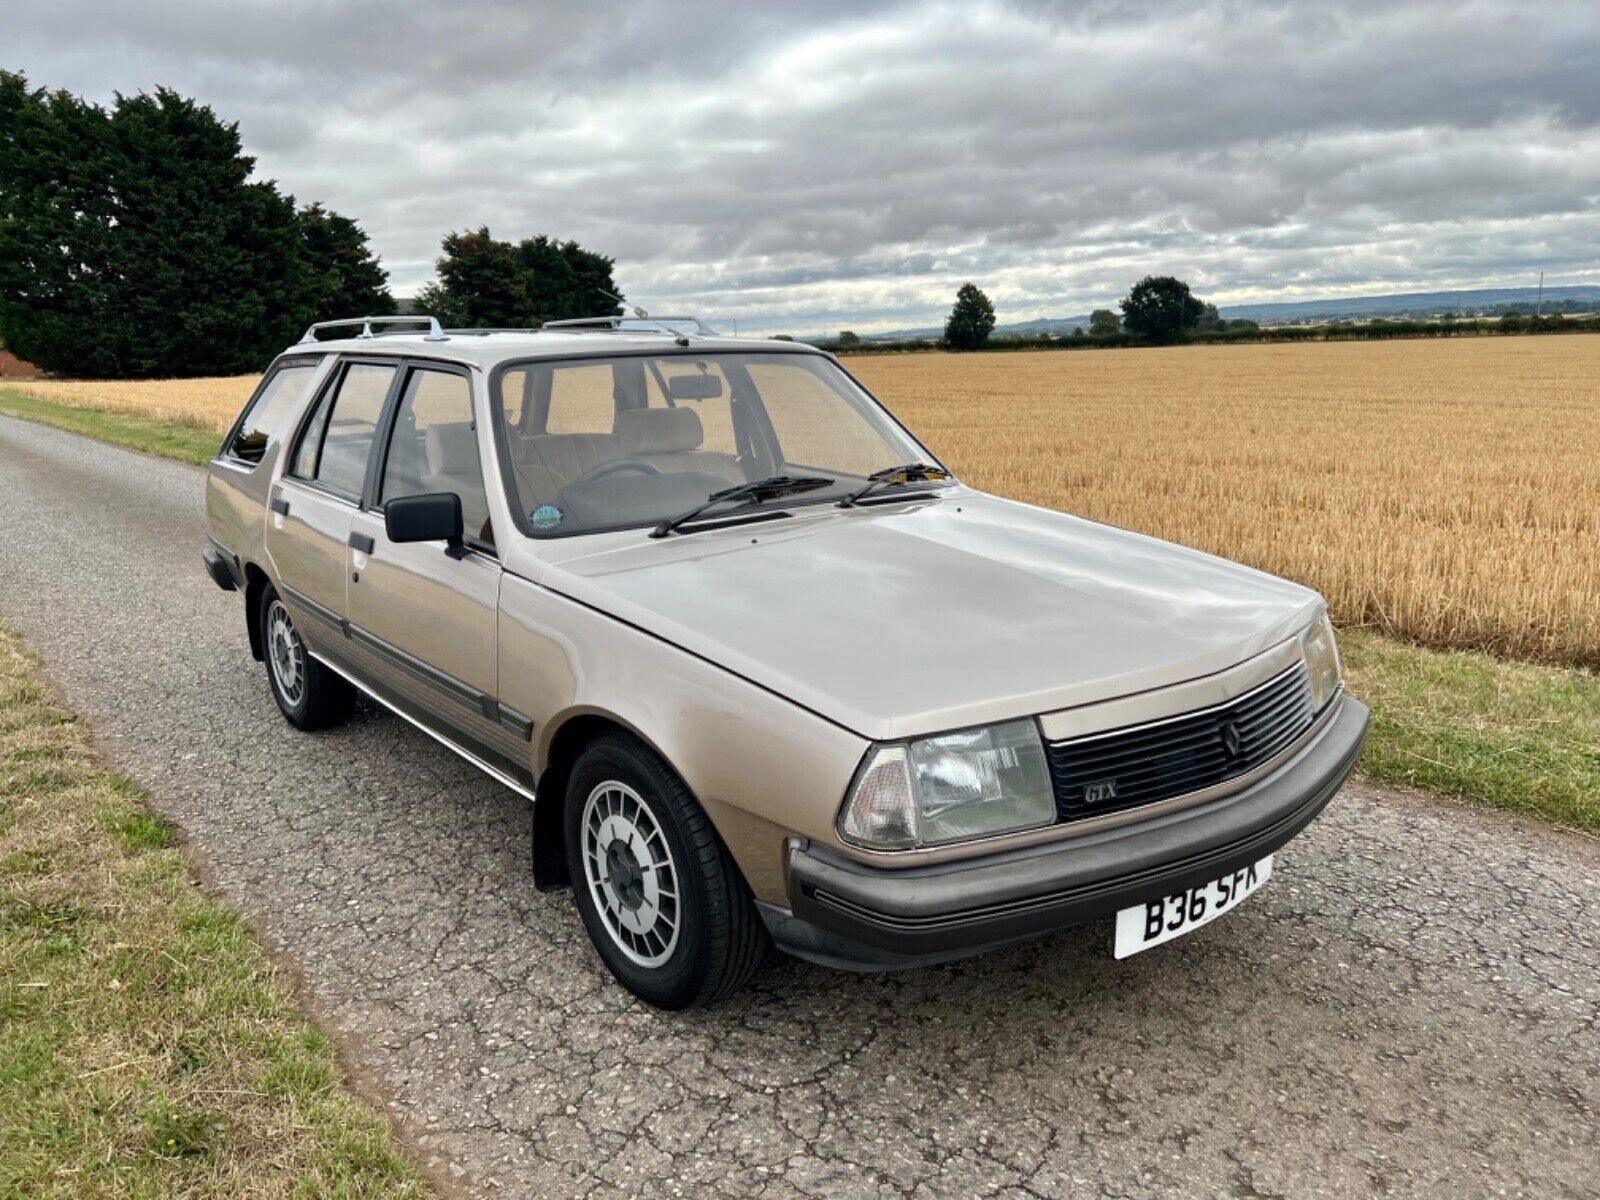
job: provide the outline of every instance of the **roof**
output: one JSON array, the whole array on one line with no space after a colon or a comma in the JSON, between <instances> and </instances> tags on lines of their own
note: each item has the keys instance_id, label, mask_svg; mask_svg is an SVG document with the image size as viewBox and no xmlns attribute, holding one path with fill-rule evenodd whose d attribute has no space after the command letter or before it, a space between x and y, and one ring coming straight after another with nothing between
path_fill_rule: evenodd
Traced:
<instances>
[{"instance_id":1,"label":"roof","mask_svg":"<svg viewBox=\"0 0 1600 1200\"><path fill-rule=\"evenodd\" d=\"M381 356L398 354L471 364L486 370L507 361L540 358L598 357L647 353L671 354L777 352L823 354L805 343L765 339L695 336L681 339L664 332L592 330L445 331L442 338L430 336L426 330L407 331L363 337L346 337L298 343L285 349L284 354L337 353Z\"/></svg>"}]
</instances>

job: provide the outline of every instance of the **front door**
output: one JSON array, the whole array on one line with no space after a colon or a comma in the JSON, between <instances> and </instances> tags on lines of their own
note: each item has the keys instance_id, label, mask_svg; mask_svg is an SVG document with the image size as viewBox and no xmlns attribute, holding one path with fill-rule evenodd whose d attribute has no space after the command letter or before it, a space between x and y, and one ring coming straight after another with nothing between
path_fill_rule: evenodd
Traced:
<instances>
[{"instance_id":1,"label":"front door","mask_svg":"<svg viewBox=\"0 0 1600 1200\"><path fill-rule=\"evenodd\" d=\"M343 621L346 613L348 537L364 491L368 462L378 425L399 367L393 362L350 361L340 364L332 374L294 446L289 463L271 491L265 545L283 596L310 648L337 660L344 657Z\"/></svg>"},{"instance_id":2,"label":"front door","mask_svg":"<svg viewBox=\"0 0 1600 1200\"><path fill-rule=\"evenodd\" d=\"M530 758L523 724L501 713L497 701L497 611L501 571L490 522L469 378L466 372L437 364L408 366L390 422L369 505L354 516L349 535L348 605L350 648L364 674L380 682L392 698L401 698L413 714L500 769L515 765L518 781L525 779ZM397 497L450 491L461 499L466 551L452 555L443 542L396 544L386 538L383 504Z\"/></svg>"}]
</instances>

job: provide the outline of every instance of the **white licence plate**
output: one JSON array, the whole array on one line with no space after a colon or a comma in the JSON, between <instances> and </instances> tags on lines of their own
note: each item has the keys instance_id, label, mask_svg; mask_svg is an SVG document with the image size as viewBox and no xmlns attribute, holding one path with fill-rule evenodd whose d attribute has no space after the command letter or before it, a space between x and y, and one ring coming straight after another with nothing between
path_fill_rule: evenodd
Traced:
<instances>
[{"instance_id":1,"label":"white licence plate","mask_svg":"<svg viewBox=\"0 0 1600 1200\"><path fill-rule=\"evenodd\" d=\"M1113 956L1121 959L1184 935L1231 910L1271 878L1273 857L1269 856L1219 879L1167 897L1118 911Z\"/></svg>"}]
</instances>

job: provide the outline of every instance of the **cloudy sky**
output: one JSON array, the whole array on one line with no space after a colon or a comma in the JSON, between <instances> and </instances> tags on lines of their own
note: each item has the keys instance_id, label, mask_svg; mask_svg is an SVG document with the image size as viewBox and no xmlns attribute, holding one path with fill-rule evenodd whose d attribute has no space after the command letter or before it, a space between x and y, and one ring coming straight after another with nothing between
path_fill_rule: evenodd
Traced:
<instances>
[{"instance_id":1,"label":"cloudy sky","mask_svg":"<svg viewBox=\"0 0 1600 1200\"><path fill-rule=\"evenodd\" d=\"M402 295L428 279L444 231L487 224L498 237L556 234L613 255L627 296L656 310L691 309L744 332L890 328L930 322L947 310L956 285L970 277L991 294L1004 321L1078 313L1121 296L1140 274L1174 272L1220 303L1532 282L1543 269L1552 283L1600 283L1600 12L1590 0L1415 3L1297 0L714 4L697 2L240 3L235 0L51 0L11 7L0 65L99 99L165 84L202 99L239 126L260 170L303 201L319 199L363 222Z\"/></svg>"}]
</instances>

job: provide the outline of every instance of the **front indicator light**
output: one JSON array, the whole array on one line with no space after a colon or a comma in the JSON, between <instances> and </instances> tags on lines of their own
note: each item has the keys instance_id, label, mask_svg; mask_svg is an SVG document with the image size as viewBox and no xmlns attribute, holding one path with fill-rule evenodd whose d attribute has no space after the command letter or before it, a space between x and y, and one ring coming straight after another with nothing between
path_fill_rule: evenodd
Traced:
<instances>
[{"instance_id":1,"label":"front indicator light","mask_svg":"<svg viewBox=\"0 0 1600 1200\"><path fill-rule=\"evenodd\" d=\"M1325 614L1300 636L1306 664L1314 712L1320 713L1337 693L1341 680L1341 666L1334 632L1329 616Z\"/></svg>"}]
</instances>

